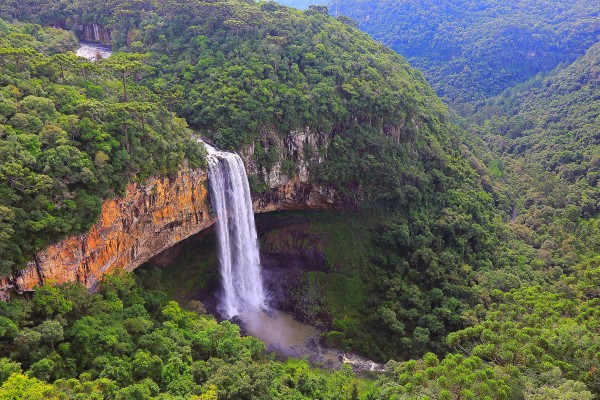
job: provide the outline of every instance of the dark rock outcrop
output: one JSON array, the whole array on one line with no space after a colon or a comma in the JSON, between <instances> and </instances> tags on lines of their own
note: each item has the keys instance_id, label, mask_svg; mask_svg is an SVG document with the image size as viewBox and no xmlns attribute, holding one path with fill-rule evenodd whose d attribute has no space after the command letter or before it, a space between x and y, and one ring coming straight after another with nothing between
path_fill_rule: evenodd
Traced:
<instances>
[{"instance_id":1,"label":"dark rock outcrop","mask_svg":"<svg viewBox=\"0 0 600 400\"><path fill-rule=\"evenodd\" d=\"M111 45L111 29L100 24L94 23L89 24L79 24L75 26L75 30L80 34L84 41L90 42L94 42L103 44L107 45Z\"/></svg>"}]
</instances>

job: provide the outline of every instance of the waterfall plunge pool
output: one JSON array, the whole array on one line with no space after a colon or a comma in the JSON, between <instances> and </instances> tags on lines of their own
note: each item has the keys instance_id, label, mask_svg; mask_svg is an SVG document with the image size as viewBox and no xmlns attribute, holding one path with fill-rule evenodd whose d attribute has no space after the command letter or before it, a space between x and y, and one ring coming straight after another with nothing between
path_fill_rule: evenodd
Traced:
<instances>
[{"instance_id":1,"label":"waterfall plunge pool","mask_svg":"<svg viewBox=\"0 0 600 400\"><path fill-rule=\"evenodd\" d=\"M299 276L306 271L320 267L306 257L274 254L265 246L260 246L260 254L265 290L273 308L283 307L286 311L277 311L261 312L256 315L240 315L232 321L240 326L243 334L253 336L264 342L268 351L276 354L278 358L306 358L312 365L329 369L338 369L344 364L352 366L357 371L380 371L382 366L350 353L342 352L334 348L323 348L320 343L323 331L310 324L299 322L296 318L296 311L291 310L285 301ZM222 289L220 279L216 228L212 227L196 235L181 242L157 256L134 271L146 289L157 289L165 292L184 307L192 301L198 301L202 303L207 313L223 318L218 312L219 294ZM284 225L291 223L283 212L257 215L257 228L259 237L263 237Z\"/></svg>"},{"instance_id":2,"label":"waterfall plunge pool","mask_svg":"<svg viewBox=\"0 0 600 400\"><path fill-rule=\"evenodd\" d=\"M261 266L257 234L250 190L245 167L241 158L237 154L219 150L205 143L208 152L209 180L211 203L215 212L222 289L219 296L220 300L217 309L223 317L239 322L245 332L262 340L269 349L286 356L299 357L307 357L313 361L327 363L328 367L339 368L343 359L323 350L319 345L319 332L312 326L298 322L289 315L276 310L269 309L268 297L263 284L264 277ZM337 359L339 365L334 365Z\"/></svg>"},{"instance_id":3,"label":"waterfall plunge pool","mask_svg":"<svg viewBox=\"0 0 600 400\"><path fill-rule=\"evenodd\" d=\"M256 337L265 343L268 349L284 357L307 358L311 363L332 369L340 368L344 364L348 364L358 371L380 370L381 366L357 356L344 354L334 349L328 349L320 346L320 333L315 327L295 320L291 315L277 310L279 303L276 298L287 297L285 287L295 271L289 258L275 268L281 271L265 271L261 266L258 237L246 171L243 162L237 154L221 151L205 143L208 153L209 185L212 205L216 219L214 231L217 239L212 251L217 250L218 257L207 257L215 261L205 264L206 272L220 270L220 283L204 281L208 293L187 300L200 300L205 306L196 306L239 324L243 333ZM201 264L204 257L197 255L189 257L190 261ZM182 277L183 286L190 287L194 279ZM307 266L299 265L295 272L302 272ZM281 266L286 270L282 275Z\"/></svg>"},{"instance_id":4,"label":"waterfall plunge pool","mask_svg":"<svg viewBox=\"0 0 600 400\"><path fill-rule=\"evenodd\" d=\"M305 358L313 365L322 366L328 369L340 369L344 364L350 366L358 372L373 371L382 371L382 366L352 353L343 353L335 349L327 348L320 346L320 332L313 326L295 320L291 315L281 311L274 310L272 311L258 311L243 313L237 316L236 320L243 329L244 333L255 337L264 342L268 350L276 353L284 357Z\"/></svg>"}]
</instances>

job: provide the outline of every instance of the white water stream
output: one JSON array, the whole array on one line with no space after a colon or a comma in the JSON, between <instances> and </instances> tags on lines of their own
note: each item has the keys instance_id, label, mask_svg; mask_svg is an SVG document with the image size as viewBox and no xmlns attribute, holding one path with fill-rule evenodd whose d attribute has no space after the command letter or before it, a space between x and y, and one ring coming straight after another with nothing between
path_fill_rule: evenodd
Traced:
<instances>
[{"instance_id":1,"label":"white water stream","mask_svg":"<svg viewBox=\"0 0 600 400\"><path fill-rule=\"evenodd\" d=\"M243 162L238 155L218 150L209 145L205 144L208 152L209 174L209 182L213 209L217 216L216 226L219 242L219 256L223 289L220 307L221 314L228 319L245 312L255 312L266 308L266 299L260 274L260 261L257 236L248 181Z\"/></svg>"},{"instance_id":2,"label":"white water stream","mask_svg":"<svg viewBox=\"0 0 600 400\"><path fill-rule=\"evenodd\" d=\"M91 61L95 61L106 58L110 57L112 53L110 46L103 45L94 43L81 42L79 47L76 52L77 56L83 57Z\"/></svg>"}]
</instances>

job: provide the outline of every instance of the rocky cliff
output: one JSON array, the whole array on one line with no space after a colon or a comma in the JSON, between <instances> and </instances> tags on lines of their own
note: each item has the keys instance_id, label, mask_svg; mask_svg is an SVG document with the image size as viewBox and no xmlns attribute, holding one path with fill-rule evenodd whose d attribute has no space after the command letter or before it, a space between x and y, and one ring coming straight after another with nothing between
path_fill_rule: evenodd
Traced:
<instances>
[{"instance_id":1,"label":"rocky cliff","mask_svg":"<svg viewBox=\"0 0 600 400\"><path fill-rule=\"evenodd\" d=\"M203 170L183 166L176 176L152 178L143 184L132 183L127 187L125 197L105 200L99 220L88 233L67 238L37 253L26 269L9 279L0 281L0 296L13 288L18 292L32 291L37 286L47 282L60 283L80 281L90 288L95 288L103 275L116 269L133 270L151 258L179 242L211 226L215 221L210 212L207 173ZM330 210L336 208L334 191L309 183L305 160L297 159L298 173L292 178L281 176L279 162L270 171L270 189L253 199L255 212L282 210ZM288 151L302 150L311 141L305 131L301 134L292 133L290 137L293 143L280 153L280 161L288 156ZM249 174L263 173L255 165L251 149L243 154Z\"/></svg>"},{"instance_id":2,"label":"rocky cliff","mask_svg":"<svg viewBox=\"0 0 600 400\"><path fill-rule=\"evenodd\" d=\"M241 155L249 175L254 176L260 181L266 183L267 190L261 193L253 195L255 212L303 210L329 210L342 207L336 200L335 193L332 189L311 183L309 166L322 162L323 158L318 149L325 148L331 139L332 133L314 132L308 127L302 130L291 131L283 138L272 132L267 131L262 134L258 141L244 150ZM268 167L257 161L257 151L256 147L259 143L262 148L262 152L269 152L270 147L275 147L277 156L275 161ZM286 163L291 169L285 167Z\"/></svg>"},{"instance_id":3,"label":"rocky cliff","mask_svg":"<svg viewBox=\"0 0 600 400\"><path fill-rule=\"evenodd\" d=\"M10 286L14 286L17 291L28 291L45 282L63 283L73 281L79 281L91 288L95 287L103 275L117 268L128 270L132 270L163 250L209 226L214 222L209 212L207 176L204 171L182 167L175 177L153 178L143 184L133 183L129 185L123 198L108 199L104 202L99 220L86 234L67 238L39 252L24 271L3 285L5 290Z\"/></svg>"},{"instance_id":4,"label":"rocky cliff","mask_svg":"<svg viewBox=\"0 0 600 400\"><path fill-rule=\"evenodd\" d=\"M111 29L100 24L94 23L90 24L80 24L75 26L75 30L79 31L84 40L90 42L95 42L107 45L111 44Z\"/></svg>"}]
</instances>

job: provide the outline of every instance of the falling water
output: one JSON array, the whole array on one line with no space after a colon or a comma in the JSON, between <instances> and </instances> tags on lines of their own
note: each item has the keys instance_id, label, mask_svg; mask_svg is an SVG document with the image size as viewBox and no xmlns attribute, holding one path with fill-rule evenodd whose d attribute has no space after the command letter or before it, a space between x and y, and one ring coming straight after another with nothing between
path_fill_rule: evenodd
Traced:
<instances>
[{"instance_id":1,"label":"falling water","mask_svg":"<svg viewBox=\"0 0 600 400\"><path fill-rule=\"evenodd\" d=\"M220 308L221 313L227 318L231 318L243 312L252 312L265 308L265 297L260 272L260 262L256 230L248 181L244 165L240 157L235 154L216 150L209 145L205 144L208 152L210 190L213 208L217 215L217 230L219 242L219 257L221 268L223 291Z\"/></svg>"}]
</instances>

